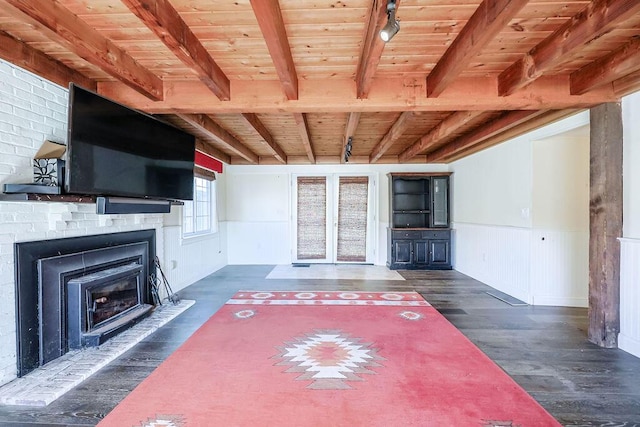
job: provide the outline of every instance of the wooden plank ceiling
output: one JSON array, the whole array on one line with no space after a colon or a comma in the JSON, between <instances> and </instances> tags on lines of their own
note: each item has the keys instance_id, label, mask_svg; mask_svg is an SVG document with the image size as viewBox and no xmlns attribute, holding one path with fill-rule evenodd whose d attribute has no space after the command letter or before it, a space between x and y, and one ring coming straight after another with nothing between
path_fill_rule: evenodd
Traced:
<instances>
[{"instance_id":1,"label":"wooden plank ceiling","mask_svg":"<svg viewBox=\"0 0 640 427\"><path fill-rule=\"evenodd\" d=\"M640 89L640 0L396 0L400 32L385 45L377 34L386 21L386 0L0 0L0 57L65 87L71 81L132 107L157 115L199 137L198 148L230 164L303 164L344 162L344 144L352 137L351 163L450 162L550 122L598 104L618 101L624 95Z\"/></svg>"}]
</instances>

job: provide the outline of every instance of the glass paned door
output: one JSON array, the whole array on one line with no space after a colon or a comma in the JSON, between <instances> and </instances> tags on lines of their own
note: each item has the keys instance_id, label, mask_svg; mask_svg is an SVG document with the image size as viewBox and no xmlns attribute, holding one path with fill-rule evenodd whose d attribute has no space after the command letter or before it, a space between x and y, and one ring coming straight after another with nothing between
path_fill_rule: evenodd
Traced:
<instances>
[{"instance_id":1,"label":"glass paned door","mask_svg":"<svg viewBox=\"0 0 640 427\"><path fill-rule=\"evenodd\" d=\"M374 202L374 184L369 176L349 176L326 175L322 176L294 176L292 183L293 193L293 262L330 263L356 262L361 263L373 263L375 255L374 241L375 223Z\"/></svg>"}]
</instances>

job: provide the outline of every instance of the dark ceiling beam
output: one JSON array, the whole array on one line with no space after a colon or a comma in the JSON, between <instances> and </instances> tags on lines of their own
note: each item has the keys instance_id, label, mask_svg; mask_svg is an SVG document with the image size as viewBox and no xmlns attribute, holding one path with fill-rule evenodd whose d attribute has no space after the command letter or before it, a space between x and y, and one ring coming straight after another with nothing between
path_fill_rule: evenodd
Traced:
<instances>
[{"instance_id":1,"label":"dark ceiling beam","mask_svg":"<svg viewBox=\"0 0 640 427\"><path fill-rule=\"evenodd\" d=\"M298 99L298 79L283 19L278 0L251 0L251 4L269 51L287 99L292 100Z\"/></svg>"},{"instance_id":2,"label":"dark ceiling beam","mask_svg":"<svg viewBox=\"0 0 640 427\"><path fill-rule=\"evenodd\" d=\"M372 86L374 77L386 43L380 38L379 33L386 23L387 19L387 0L372 0L367 19L363 36L362 48L359 59L355 77L356 85L356 95L358 99L362 99L367 98ZM396 11L399 5L399 0L396 0Z\"/></svg>"},{"instance_id":3,"label":"dark ceiling beam","mask_svg":"<svg viewBox=\"0 0 640 427\"><path fill-rule=\"evenodd\" d=\"M459 76L462 71L466 69L470 62L480 53L523 7L527 4L529 0L484 0L452 43L427 77L427 97L437 97L446 89L451 82Z\"/></svg>"},{"instance_id":4,"label":"dark ceiling beam","mask_svg":"<svg viewBox=\"0 0 640 427\"><path fill-rule=\"evenodd\" d=\"M369 163L376 163L393 145L404 133L411 125L411 119L413 116L413 112L408 111L400 114L397 120L392 125L389 130L372 150L369 159Z\"/></svg>"},{"instance_id":5,"label":"dark ceiling beam","mask_svg":"<svg viewBox=\"0 0 640 427\"><path fill-rule=\"evenodd\" d=\"M270 133L264 125L254 113L243 113L242 116L250 127L259 134L263 141L265 146L280 163L285 164L287 163L287 155L279 145L275 141Z\"/></svg>"},{"instance_id":6,"label":"dark ceiling beam","mask_svg":"<svg viewBox=\"0 0 640 427\"><path fill-rule=\"evenodd\" d=\"M619 23L632 17L640 11L640 0L594 0L582 11L570 19L553 33L533 48L523 57L504 70L500 75L498 89L501 96L509 95L528 85L548 71L574 56L576 50L612 30Z\"/></svg>"},{"instance_id":7,"label":"dark ceiling beam","mask_svg":"<svg viewBox=\"0 0 640 427\"><path fill-rule=\"evenodd\" d=\"M575 95L579 95L597 87L607 84L640 70L640 36L636 36L628 43L608 54L572 73L570 77L571 93Z\"/></svg>"},{"instance_id":8,"label":"dark ceiling beam","mask_svg":"<svg viewBox=\"0 0 640 427\"><path fill-rule=\"evenodd\" d=\"M350 112L345 129L345 134L340 156L340 162L345 163L346 146L349 141L349 139L353 137L358 126L361 115L361 113L357 112Z\"/></svg>"},{"instance_id":9,"label":"dark ceiling beam","mask_svg":"<svg viewBox=\"0 0 640 427\"><path fill-rule=\"evenodd\" d=\"M176 114L180 118L201 131L221 145L252 164L259 164L259 157L232 135L224 129L208 116L203 114Z\"/></svg>"},{"instance_id":10,"label":"dark ceiling beam","mask_svg":"<svg viewBox=\"0 0 640 427\"><path fill-rule=\"evenodd\" d=\"M186 65L195 71L201 81L221 100L230 100L230 81L201 43L168 0L122 0L122 1L174 54L178 58Z\"/></svg>"},{"instance_id":11,"label":"dark ceiling beam","mask_svg":"<svg viewBox=\"0 0 640 427\"><path fill-rule=\"evenodd\" d=\"M398 157L399 162L404 163L409 161L422 152L428 149L477 117L487 113L482 111L459 111L453 113L448 116L427 133L402 152Z\"/></svg>"},{"instance_id":12,"label":"dark ceiling beam","mask_svg":"<svg viewBox=\"0 0 640 427\"><path fill-rule=\"evenodd\" d=\"M293 115L296 125L298 128L300 136L308 158L311 163L314 164L316 163L316 157L312 146L308 123L307 121L306 114L302 113L294 113Z\"/></svg>"},{"instance_id":13,"label":"dark ceiling beam","mask_svg":"<svg viewBox=\"0 0 640 427\"><path fill-rule=\"evenodd\" d=\"M89 78L47 55L14 38L0 30L0 58L5 60L63 87L67 88L70 82L74 83L84 88L95 91L97 88L96 81Z\"/></svg>"},{"instance_id":14,"label":"dark ceiling beam","mask_svg":"<svg viewBox=\"0 0 640 427\"><path fill-rule=\"evenodd\" d=\"M124 51L92 27L55 0L3 0L0 4L0 9L22 21L28 23L55 42L60 44L86 61L100 68L111 76L152 100L158 101L163 99L163 83L161 79L142 66Z\"/></svg>"},{"instance_id":15,"label":"dark ceiling beam","mask_svg":"<svg viewBox=\"0 0 640 427\"><path fill-rule=\"evenodd\" d=\"M437 162L456 154L492 137L502 132L517 126L535 117L545 113L545 111L527 110L515 111L506 112L493 120L488 122L447 144L427 154L427 162Z\"/></svg>"}]
</instances>

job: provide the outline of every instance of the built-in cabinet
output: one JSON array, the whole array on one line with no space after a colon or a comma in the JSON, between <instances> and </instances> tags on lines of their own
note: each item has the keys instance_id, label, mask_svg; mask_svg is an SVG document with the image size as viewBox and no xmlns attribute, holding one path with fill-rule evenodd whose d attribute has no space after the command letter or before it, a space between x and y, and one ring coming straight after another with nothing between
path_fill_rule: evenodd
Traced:
<instances>
[{"instance_id":1,"label":"built-in cabinet","mask_svg":"<svg viewBox=\"0 0 640 427\"><path fill-rule=\"evenodd\" d=\"M408 174L393 173L389 175L390 189L390 226L388 230L388 245L387 264L390 269L451 269L451 232L449 228L449 174L413 173Z\"/></svg>"}]
</instances>

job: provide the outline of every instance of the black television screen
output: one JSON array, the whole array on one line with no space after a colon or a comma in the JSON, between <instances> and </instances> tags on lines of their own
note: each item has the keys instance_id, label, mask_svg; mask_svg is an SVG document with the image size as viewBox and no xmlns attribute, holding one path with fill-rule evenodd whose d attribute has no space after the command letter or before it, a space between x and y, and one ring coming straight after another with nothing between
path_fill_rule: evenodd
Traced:
<instances>
[{"instance_id":1,"label":"black television screen","mask_svg":"<svg viewBox=\"0 0 640 427\"><path fill-rule=\"evenodd\" d=\"M193 200L193 176L195 149L195 137L168 124L135 110L126 107L75 85L71 85L69 95L67 158L65 181L65 192L73 194L84 194L161 199Z\"/></svg>"}]
</instances>

